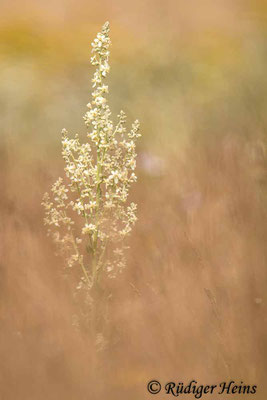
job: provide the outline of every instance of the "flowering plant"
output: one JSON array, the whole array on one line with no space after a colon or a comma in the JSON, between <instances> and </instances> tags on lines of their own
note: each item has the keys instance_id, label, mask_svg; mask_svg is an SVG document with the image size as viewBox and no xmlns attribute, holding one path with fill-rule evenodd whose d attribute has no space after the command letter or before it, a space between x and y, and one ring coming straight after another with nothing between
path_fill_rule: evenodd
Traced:
<instances>
[{"instance_id":1,"label":"flowering plant","mask_svg":"<svg viewBox=\"0 0 267 400\"><path fill-rule=\"evenodd\" d=\"M89 141L85 143L81 143L78 135L71 139L64 128L62 134L62 155L65 162L65 171L68 182L64 183L63 179L59 178L52 186L52 200L48 193L44 195L42 204L45 209L44 223L49 226L48 232L66 257L67 264L70 268L75 264L79 264L82 272L80 281L77 288L86 287L92 288L99 280L102 273L106 272L110 277L114 277L125 265L124 251L126 247L123 241L129 234L136 220L136 204L127 202L130 185L137 180L134 172L136 167L136 140L139 136L139 122L135 120L129 133L125 130L126 116L122 110L119 115L117 124L113 126L110 109L107 103L108 86L103 83L110 69L108 61L110 52L109 24L107 21L92 43L92 51L91 64L97 68L92 79L93 85L92 102L87 105L88 109L84 117ZM77 214L79 223L74 219Z\"/></svg>"}]
</instances>

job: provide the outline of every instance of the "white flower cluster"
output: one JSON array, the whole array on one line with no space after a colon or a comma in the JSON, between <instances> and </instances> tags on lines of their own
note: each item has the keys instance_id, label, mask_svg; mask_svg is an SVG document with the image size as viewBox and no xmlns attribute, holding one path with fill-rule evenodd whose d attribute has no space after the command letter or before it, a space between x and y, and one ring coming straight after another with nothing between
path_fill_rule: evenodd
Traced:
<instances>
[{"instance_id":1,"label":"white flower cluster","mask_svg":"<svg viewBox=\"0 0 267 400\"><path fill-rule=\"evenodd\" d=\"M88 132L89 143L80 143L78 135L71 139L66 130L62 130L62 155L66 165L65 172L69 182L65 185L60 177L52 187L53 202L46 192L43 202L46 214L44 223L57 229L53 234L53 238L63 249L68 251L68 265L71 266L76 262L82 266L83 276L79 288L85 284L92 286L99 279L100 275L105 269L112 278L125 266L124 245L123 240L130 232L136 220L136 204L127 202L130 185L137 180L134 172L136 167L136 140L139 136L139 122L135 120L128 134L126 128L126 116L122 110L118 116L118 122L115 127L111 120L111 114L107 101L108 86L103 83L110 69L108 62L110 42L109 33L109 23L105 23L102 30L92 44L91 64L97 67L92 80L93 84L92 102L87 105L88 109L84 117ZM68 215L74 212L83 220L79 230L73 218ZM62 227L65 233L59 233Z\"/></svg>"}]
</instances>

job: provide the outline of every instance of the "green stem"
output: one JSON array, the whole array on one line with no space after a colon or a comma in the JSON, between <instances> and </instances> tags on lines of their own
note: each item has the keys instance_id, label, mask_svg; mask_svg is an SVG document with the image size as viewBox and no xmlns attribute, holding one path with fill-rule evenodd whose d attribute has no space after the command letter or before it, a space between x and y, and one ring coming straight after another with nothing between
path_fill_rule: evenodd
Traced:
<instances>
[{"instance_id":1,"label":"green stem","mask_svg":"<svg viewBox=\"0 0 267 400\"><path fill-rule=\"evenodd\" d=\"M102 170L100 161L99 150L97 150L97 174L96 181L97 179L96 198L96 217L95 221L96 229L93 236L93 245L92 243L93 251L93 281L94 283L97 279L97 268L98 264L97 255L97 251L98 231L98 226L99 210L100 206L101 190L101 176Z\"/></svg>"}]
</instances>

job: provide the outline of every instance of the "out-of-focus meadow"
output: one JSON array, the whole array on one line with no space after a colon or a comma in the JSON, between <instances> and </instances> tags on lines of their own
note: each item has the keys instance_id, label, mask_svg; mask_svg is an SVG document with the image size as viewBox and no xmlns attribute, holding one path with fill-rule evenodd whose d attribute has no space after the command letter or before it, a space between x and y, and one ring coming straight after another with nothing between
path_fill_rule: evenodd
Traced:
<instances>
[{"instance_id":1,"label":"out-of-focus meadow","mask_svg":"<svg viewBox=\"0 0 267 400\"><path fill-rule=\"evenodd\" d=\"M141 400L152 397L146 390L148 380L187 382L192 379L208 384L231 380L259 385L254 399L266 399L267 389L265 379L267 353L266 336L267 195L267 112L267 4L264 0L188 1L181 0L89 1L60 0L55 2L2 0L0 16L0 147L1 181L0 348L0 398L4 400L113 399ZM110 85L110 105L115 117L122 107L131 121L136 118L140 119L143 135L138 150L138 180L130 195L138 204L138 222L132 233L127 268L119 278L107 283L111 296L109 306L108 345L97 355L86 333L75 330L70 322L75 312L69 278L63 278L63 262L54 255L54 247L46 237L41 206L42 195L62 172L60 133L63 127L74 133L86 131L82 121L90 95L93 69L90 65L90 43L106 20L110 20L112 41Z\"/></svg>"}]
</instances>

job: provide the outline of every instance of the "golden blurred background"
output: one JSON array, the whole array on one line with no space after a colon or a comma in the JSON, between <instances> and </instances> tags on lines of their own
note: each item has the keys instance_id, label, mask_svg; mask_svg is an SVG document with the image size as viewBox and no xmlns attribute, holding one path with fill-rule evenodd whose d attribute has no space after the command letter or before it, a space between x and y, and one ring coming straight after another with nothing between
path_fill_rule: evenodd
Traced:
<instances>
[{"instance_id":1,"label":"golden blurred background","mask_svg":"<svg viewBox=\"0 0 267 400\"><path fill-rule=\"evenodd\" d=\"M231 380L259 385L254 399L265 400L267 395L266 374L267 346L266 342L267 180L266 138L267 134L267 3L263 0L164 0L97 0L46 0L0 0L0 172L1 176L0 275L0 400L116 399L139 400L152 398L145 388L149 380L188 382L192 379L208 384ZM90 43L107 19L111 23L111 72L108 79L111 109L115 117L121 108L127 113L129 123L138 118L141 123L142 137L138 150L138 181L130 195L138 204L138 222L132 234L127 269L115 282L107 282L107 289L112 295L109 306L108 345L97 355L87 333L73 329L71 322L75 310L69 278L63 276L63 261L54 255L54 247L46 237L41 206L42 195L63 171L61 156L61 129L65 128L74 133L86 131L82 119L90 97L93 69L90 65ZM157 400L165 397L164 393L156 395Z\"/></svg>"}]
</instances>

